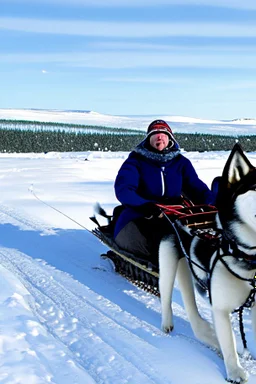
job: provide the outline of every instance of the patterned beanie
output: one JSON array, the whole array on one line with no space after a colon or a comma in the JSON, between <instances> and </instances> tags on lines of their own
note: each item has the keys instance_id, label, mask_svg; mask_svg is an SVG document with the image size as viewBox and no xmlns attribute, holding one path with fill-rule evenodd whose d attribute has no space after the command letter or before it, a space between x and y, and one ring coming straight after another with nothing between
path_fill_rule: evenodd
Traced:
<instances>
[{"instance_id":1,"label":"patterned beanie","mask_svg":"<svg viewBox=\"0 0 256 384\"><path fill-rule=\"evenodd\" d=\"M154 120L148 127L147 134L147 138L148 138L154 134L159 133L164 133L168 135L170 139L174 140L174 139L171 128L170 127L164 120Z\"/></svg>"}]
</instances>

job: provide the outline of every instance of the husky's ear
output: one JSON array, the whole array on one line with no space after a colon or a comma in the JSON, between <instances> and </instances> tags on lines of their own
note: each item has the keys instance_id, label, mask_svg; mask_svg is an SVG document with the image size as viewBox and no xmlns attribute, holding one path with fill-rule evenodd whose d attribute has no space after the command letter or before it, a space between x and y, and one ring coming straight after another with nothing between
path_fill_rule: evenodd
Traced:
<instances>
[{"instance_id":1,"label":"husky's ear","mask_svg":"<svg viewBox=\"0 0 256 384\"><path fill-rule=\"evenodd\" d=\"M222 178L230 185L236 184L238 182L252 170L256 168L253 166L245 155L241 146L239 143L236 143L233 148L224 168Z\"/></svg>"}]
</instances>

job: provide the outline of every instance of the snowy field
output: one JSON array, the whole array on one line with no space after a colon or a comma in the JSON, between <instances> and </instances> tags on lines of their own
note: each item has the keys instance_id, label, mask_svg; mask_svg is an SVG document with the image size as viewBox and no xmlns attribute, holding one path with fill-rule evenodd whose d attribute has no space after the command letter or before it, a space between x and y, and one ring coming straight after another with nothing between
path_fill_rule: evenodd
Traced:
<instances>
[{"instance_id":1,"label":"snowy field","mask_svg":"<svg viewBox=\"0 0 256 384\"><path fill-rule=\"evenodd\" d=\"M161 118L165 120L171 125L173 132L184 133L201 133L228 135L256 135L256 118L248 118L229 120L210 120L190 117L166 115L119 116L102 114L94 111L73 111L53 110L27 109L0 109L0 119L13 120L24 120L44 122L52 122L72 124L91 125L97 125L118 128L140 129L145 132L148 126L153 120Z\"/></svg>"},{"instance_id":2,"label":"snowy field","mask_svg":"<svg viewBox=\"0 0 256 384\"><path fill-rule=\"evenodd\" d=\"M223 384L225 372L223 360L213 351L195 340L185 314L178 286L174 290L174 311L175 329L169 337L160 331L160 304L159 299L142 291L114 272L110 263L99 256L107 249L85 228L92 229L94 224L88 219L93 211L93 205L97 200L109 213L117 202L113 192L113 181L120 166L128 153L108 153L92 152L88 153L0 154L0 177L1 181L0 208L0 314L0 382L11 384L89 384L93 383L108 384ZM192 162L201 178L209 185L214 177L221 174L228 152L210 152L206 153L184 153ZM245 315L246 336L250 351L256 357L256 344L252 334L249 316ZM250 373L249 384L256 384L256 361L242 358L242 363ZM202 316L210 320L210 311L207 303L198 297L198 303ZM240 353L242 349L237 320L235 316L233 320ZM256 165L256 152L248 154L252 163ZM49 204L66 215L62 214L43 203Z\"/></svg>"}]
</instances>

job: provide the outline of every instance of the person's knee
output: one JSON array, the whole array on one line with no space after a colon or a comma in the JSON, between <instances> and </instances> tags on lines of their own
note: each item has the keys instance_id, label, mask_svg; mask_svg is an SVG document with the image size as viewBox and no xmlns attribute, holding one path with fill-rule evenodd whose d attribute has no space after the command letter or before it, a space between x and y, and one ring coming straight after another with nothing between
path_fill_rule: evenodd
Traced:
<instances>
[{"instance_id":1,"label":"person's knee","mask_svg":"<svg viewBox=\"0 0 256 384\"><path fill-rule=\"evenodd\" d=\"M119 232L115 239L116 244L121 248L130 252L142 255L149 256L150 254L149 246L148 241L145 237L141 232L135 222L130 222Z\"/></svg>"}]
</instances>

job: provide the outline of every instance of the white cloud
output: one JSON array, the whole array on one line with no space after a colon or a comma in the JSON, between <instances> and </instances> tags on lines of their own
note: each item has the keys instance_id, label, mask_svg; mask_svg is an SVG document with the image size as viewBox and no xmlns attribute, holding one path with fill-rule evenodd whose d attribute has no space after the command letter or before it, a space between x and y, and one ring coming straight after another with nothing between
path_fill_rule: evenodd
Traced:
<instances>
[{"instance_id":1,"label":"white cloud","mask_svg":"<svg viewBox=\"0 0 256 384\"><path fill-rule=\"evenodd\" d=\"M227 53L215 54L208 51L199 53L197 52L177 52L173 51L167 52L158 52L157 56L152 50L149 52L118 52L90 52L86 53L74 52L59 53L31 54L0 54L0 60L2 64L5 63L42 63L47 64L52 63L57 67L77 67L100 68L169 68L173 67L186 68L233 68L256 69L256 55L253 53L244 53L242 56L239 51L231 54Z\"/></svg>"},{"instance_id":2,"label":"white cloud","mask_svg":"<svg viewBox=\"0 0 256 384\"><path fill-rule=\"evenodd\" d=\"M45 70L40 71L44 74L45 74L49 73Z\"/></svg>"},{"instance_id":3,"label":"white cloud","mask_svg":"<svg viewBox=\"0 0 256 384\"><path fill-rule=\"evenodd\" d=\"M161 22L157 23L127 22L101 22L74 20L70 21L56 20L47 20L23 18L2 18L0 20L0 29L20 31L45 34L69 35L92 36L116 37L123 38L167 37L169 36L218 37L256 37L256 25L251 23L242 24L236 23L210 23L199 22L187 23L173 22L167 23Z\"/></svg>"},{"instance_id":4,"label":"white cloud","mask_svg":"<svg viewBox=\"0 0 256 384\"><path fill-rule=\"evenodd\" d=\"M112 41L108 42L104 41L89 43L88 42L87 46L93 49L102 50L139 51L143 50L154 51L176 52L176 53L185 51L190 52L204 53L208 52L209 54L215 52L219 53L224 52L236 53L237 52L250 52L255 49L255 43L246 44L238 43L230 45L226 44L219 44L219 42L214 45L205 43L201 45L191 45L183 45L165 44L157 43L153 44L140 42L129 42L124 40L120 42Z\"/></svg>"},{"instance_id":5,"label":"white cloud","mask_svg":"<svg viewBox=\"0 0 256 384\"><path fill-rule=\"evenodd\" d=\"M198 5L207 6L212 6L233 8L242 9L256 9L256 4L255 0L243 0L245 1L237 0L156 0L102 0L40 0L9 0L9 3L30 3L53 4L68 5L72 6L76 5L79 6L112 7L158 7L162 5L189 5L194 6Z\"/></svg>"},{"instance_id":6,"label":"white cloud","mask_svg":"<svg viewBox=\"0 0 256 384\"><path fill-rule=\"evenodd\" d=\"M142 77L130 77L132 78L126 77L110 77L102 79L101 78L102 81L111 82L132 83L149 83L164 84L168 83L169 84L180 84L182 83L187 84L192 82L186 78L171 78L165 77L167 78L161 77L162 78L156 77L157 78L152 77L148 78Z\"/></svg>"},{"instance_id":7,"label":"white cloud","mask_svg":"<svg viewBox=\"0 0 256 384\"><path fill-rule=\"evenodd\" d=\"M224 89L227 90L246 90L244 89L251 90L256 90L256 82L254 81L241 81L239 82L233 82L230 84L226 84L222 86L220 86L217 88L222 90Z\"/></svg>"}]
</instances>

